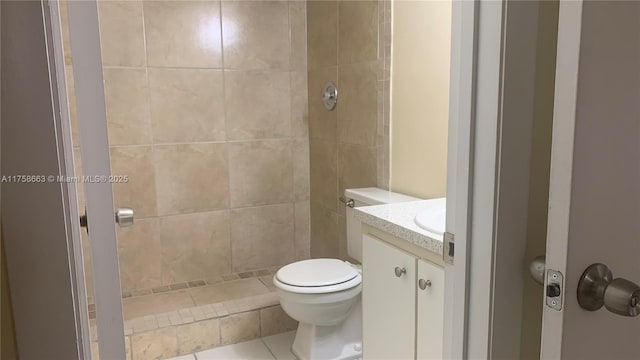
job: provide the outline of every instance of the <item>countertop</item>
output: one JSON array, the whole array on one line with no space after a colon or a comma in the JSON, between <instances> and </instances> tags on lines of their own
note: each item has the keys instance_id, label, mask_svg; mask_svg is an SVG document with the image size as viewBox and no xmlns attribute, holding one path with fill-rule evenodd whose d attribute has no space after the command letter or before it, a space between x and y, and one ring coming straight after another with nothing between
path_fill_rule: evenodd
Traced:
<instances>
[{"instance_id":1,"label":"countertop","mask_svg":"<svg viewBox=\"0 0 640 360\"><path fill-rule=\"evenodd\" d=\"M421 228L415 223L414 219L417 214L432 206L434 201L439 199L434 199L430 200L425 200L359 207L355 208L355 217L363 223L390 234L429 251L442 256L443 250L443 236L438 234L433 233Z\"/></svg>"}]
</instances>

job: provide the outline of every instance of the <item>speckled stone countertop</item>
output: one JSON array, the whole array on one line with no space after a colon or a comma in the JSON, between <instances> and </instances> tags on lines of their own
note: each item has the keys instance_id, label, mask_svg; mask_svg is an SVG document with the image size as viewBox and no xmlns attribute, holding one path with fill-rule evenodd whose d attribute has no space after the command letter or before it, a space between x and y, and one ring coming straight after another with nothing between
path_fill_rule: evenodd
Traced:
<instances>
[{"instance_id":1,"label":"speckled stone countertop","mask_svg":"<svg viewBox=\"0 0 640 360\"><path fill-rule=\"evenodd\" d=\"M361 207L355 208L355 217L362 222L371 226L437 254L442 256L443 250L443 242L442 235L436 234L423 229L416 224L414 220L416 215L428 208L433 204L433 200L426 200L396 203Z\"/></svg>"}]
</instances>

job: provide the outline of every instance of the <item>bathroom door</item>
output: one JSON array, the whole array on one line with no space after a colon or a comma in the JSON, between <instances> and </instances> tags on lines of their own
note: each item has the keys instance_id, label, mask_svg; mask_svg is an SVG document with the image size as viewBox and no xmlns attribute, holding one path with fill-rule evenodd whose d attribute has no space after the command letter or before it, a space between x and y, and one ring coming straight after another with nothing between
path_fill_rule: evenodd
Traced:
<instances>
[{"instance_id":1,"label":"bathroom door","mask_svg":"<svg viewBox=\"0 0 640 360\"><path fill-rule=\"evenodd\" d=\"M83 181L88 225L87 229L91 244L93 278L99 350L99 358L104 359L125 359L125 346L116 234L112 185L110 178L110 164L106 116L97 7L96 0L68 1L68 16L78 123L83 177L95 179L95 181Z\"/></svg>"},{"instance_id":2,"label":"bathroom door","mask_svg":"<svg viewBox=\"0 0 640 360\"><path fill-rule=\"evenodd\" d=\"M550 186L546 263L548 286L552 269L563 275L560 302L544 306L542 332L541 359L640 359L640 317L628 317L612 313L605 308L613 298L605 299L603 307L593 311L584 310L578 301L578 285L584 271L594 263L606 264L615 278L623 278L640 285L640 68L640 2L605 2L573 1L560 3L555 101ZM623 292L623 305L627 306L633 299ZM545 297L544 304L550 304L550 298ZM551 289L547 286L547 297Z\"/></svg>"}]
</instances>

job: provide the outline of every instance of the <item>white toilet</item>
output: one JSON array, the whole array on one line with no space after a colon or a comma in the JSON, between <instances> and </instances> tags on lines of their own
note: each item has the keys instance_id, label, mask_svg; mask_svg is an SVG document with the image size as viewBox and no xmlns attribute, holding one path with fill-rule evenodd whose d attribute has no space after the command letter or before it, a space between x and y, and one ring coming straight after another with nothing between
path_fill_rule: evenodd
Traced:
<instances>
[{"instance_id":1,"label":"white toilet","mask_svg":"<svg viewBox=\"0 0 640 360\"><path fill-rule=\"evenodd\" d=\"M362 357L362 320L361 297L362 277L360 267L338 259L309 259L286 265L277 271L274 280L283 310L291 317L299 322L294 342L291 350L300 360L331 359L337 360L358 359ZM376 188L346 189L347 205L351 199L356 207L397 202L416 201L420 199ZM362 262L361 223L355 219L352 207L347 207L347 243L349 256Z\"/></svg>"}]
</instances>

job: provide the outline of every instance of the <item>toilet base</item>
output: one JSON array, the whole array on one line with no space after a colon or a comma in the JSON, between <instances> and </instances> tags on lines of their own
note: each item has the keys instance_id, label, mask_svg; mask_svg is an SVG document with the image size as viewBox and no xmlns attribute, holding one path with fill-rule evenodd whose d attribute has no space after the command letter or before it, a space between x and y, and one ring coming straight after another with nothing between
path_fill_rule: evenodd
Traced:
<instances>
[{"instance_id":1,"label":"toilet base","mask_svg":"<svg viewBox=\"0 0 640 360\"><path fill-rule=\"evenodd\" d=\"M333 326L319 326L302 323L299 324L292 347L292 351L297 358L301 360L314 360L318 359L327 360L349 360L362 358L362 316L361 301L358 301L348 317L340 324Z\"/></svg>"}]
</instances>

